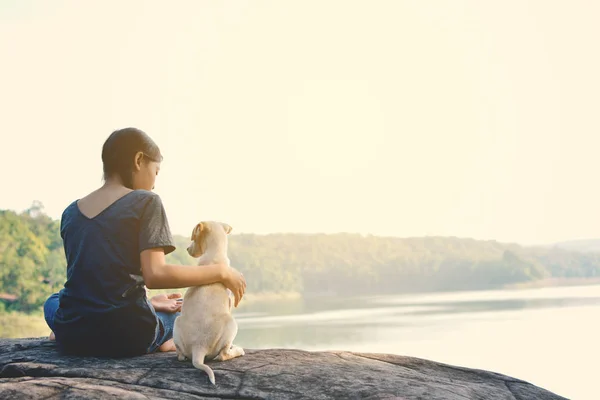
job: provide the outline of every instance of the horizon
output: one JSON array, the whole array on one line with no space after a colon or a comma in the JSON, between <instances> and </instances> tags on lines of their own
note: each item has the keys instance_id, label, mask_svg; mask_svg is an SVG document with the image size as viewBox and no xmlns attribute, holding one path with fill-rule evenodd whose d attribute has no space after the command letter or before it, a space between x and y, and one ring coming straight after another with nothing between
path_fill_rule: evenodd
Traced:
<instances>
[{"instance_id":1,"label":"horizon","mask_svg":"<svg viewBox=\"0 0 600 400\"><path fill-rule=\"evenodd\" d=\"M0 37L11 38L0 42L5 61L0 76L0 105L4 112L0 127L3 145L0 208L20 212L39 199L49 216L58 220L65 206L102 185L101 145L112 131L129 125L142 129L155 140L165 157L155 187L163 201L173 234L185 235L200 219L228 222L236 233L356 234L389 237L457 237L533 246L598 238L596 210L600 200L600 188L594 185L600 122L595 116L600 88L600 55L590 51L600 33L595 17L600 5L581 1L552 4L540 1L493 4L474 1L422 3L384 1L373 4L332 1L316 3L242 2L231 3L185 2L167 6L149 1L90 4L62 1L8 1L0 4Z\"/></svg>"},{"instance_id":2,"label":"horizon","mask_svg":"<svg viewBox=\"0 0 600 400\"><path fill-rule=\"evenodd\" d=\"M557 242L527 244L514 241L502 241L495 239L484 239L451 235L444 236L440 235L410 236L401 236L379 235L367 233L353 232L334 232L299 232L287 231L260 233L250 232L236 232L234 227L230 235L254 235L258 236L281 235L333 235L349 235L365 237L404 239L439 238L452 238L462 240L487 241L495 241L502 244L516 244L523 247L548 247L556 245L561 245L593 241L600 241L600 238L586 238L561 240ZM21 210L7 209L0 209L0 211L10 211L19 214L27 211L28 207ZM173 236L189 237L189 233L175 232L171 230ZM60 217L54 217L45 213L45 206L42 213L56 221L60 221Z\"/></svg>"}]
</instances>

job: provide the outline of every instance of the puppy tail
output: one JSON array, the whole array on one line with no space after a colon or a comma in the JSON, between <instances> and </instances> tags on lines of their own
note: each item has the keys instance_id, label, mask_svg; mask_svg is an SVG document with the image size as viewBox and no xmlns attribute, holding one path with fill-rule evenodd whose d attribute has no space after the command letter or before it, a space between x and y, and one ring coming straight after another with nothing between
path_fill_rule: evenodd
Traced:
<instances>
[{"instance_id":1,"label":"puppy tail","mask_svg":"<svg viewBox=\"0 0 600 400\"><path fill-rule=\"evenodd\" d=\"M208 366L204 364L206 352L204 349L194 349L192 355L192 362L195 368L203 370L207 374L210 381L215 386L215 376L213 370Z\"/></svg>"}]
</instances>

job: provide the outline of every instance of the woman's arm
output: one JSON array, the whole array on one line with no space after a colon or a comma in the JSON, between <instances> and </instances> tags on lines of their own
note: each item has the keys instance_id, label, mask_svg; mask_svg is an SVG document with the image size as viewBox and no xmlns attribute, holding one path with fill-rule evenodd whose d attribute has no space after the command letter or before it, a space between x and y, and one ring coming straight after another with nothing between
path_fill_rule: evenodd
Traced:
<instances>
[{"instance_id":1,"label":"woman's arm","mask_svg":"<svg viewBox=\"0 0 600 400\"><path fill-rule=\"evenodd\" d=\"M160 248L154 248L145 250L141 252L141 265L142 273L146 286L151 289L180 288L205 285L219 282L223 284L232 291L235 297L235 306L237 307L243 296L246 288L246 283L243 275L233 268L223 264L187 266L166 263L164 250Z\"/></svg>"},{"instance_id":2,"label":"woman's arm","mask_svg":"<svg viewBox=\"0 0 600 400\"><path fill-rule=\"evenodd\" d=\"M161 248L154 248L145 250L141 252L141 265L142 273L146 286L151 289L163 289L167 288L171 289L205 285L222 281L225 277L225 267L219 264L196 266L185 266L173 264L167 264L164 252Z\"/></svg>"}]
</instances>

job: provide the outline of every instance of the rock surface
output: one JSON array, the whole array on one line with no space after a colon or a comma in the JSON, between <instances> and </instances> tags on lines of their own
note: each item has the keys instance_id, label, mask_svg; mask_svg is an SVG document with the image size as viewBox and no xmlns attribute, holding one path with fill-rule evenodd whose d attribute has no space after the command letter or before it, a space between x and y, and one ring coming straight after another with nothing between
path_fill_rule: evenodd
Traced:
<instances>
[{"instance_id":1,"label":"rock surface","mask_svg":"<svg viewBox=\"0 0 600 400\"><path fill-rule=\"evenodd\" d=\"M392 355L343 352L310 352L298 350L271 349L267 350L246 350L246 356L224 362L209 362L216 374L216 387L210 384L205 373L194 368L190 361L178 362L174 353L163 353L125 359L82 358L59 355L53 342L42 339L0 339L0 399L106 399L264 399L412 399L551 400L565 399L524 381L496 373L453 366L422 359Z\"/></svg>"}]
</instances>

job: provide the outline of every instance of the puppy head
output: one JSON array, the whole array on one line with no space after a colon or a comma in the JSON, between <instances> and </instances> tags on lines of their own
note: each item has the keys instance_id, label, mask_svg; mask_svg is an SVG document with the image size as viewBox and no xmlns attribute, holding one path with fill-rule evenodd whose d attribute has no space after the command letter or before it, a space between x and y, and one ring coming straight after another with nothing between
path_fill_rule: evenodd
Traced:
<instances>
[{"instance_id":1,"label":"puppy head","mask_svg":"<svg viewBox=\"0 0 600 400\"><path fill-rule=\"evenodd\" d=\"M206 252L209 246L216 246L222 243L227 243L227 235L232 231L232 227L227 224L215 221L202 221L196 225L191 234L191 244L188 246L187 251L189 255L196 258L199 257Z\"/></svg>"}]
</instances>

